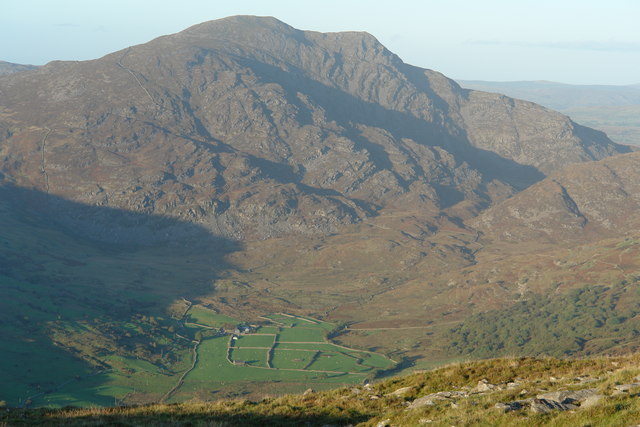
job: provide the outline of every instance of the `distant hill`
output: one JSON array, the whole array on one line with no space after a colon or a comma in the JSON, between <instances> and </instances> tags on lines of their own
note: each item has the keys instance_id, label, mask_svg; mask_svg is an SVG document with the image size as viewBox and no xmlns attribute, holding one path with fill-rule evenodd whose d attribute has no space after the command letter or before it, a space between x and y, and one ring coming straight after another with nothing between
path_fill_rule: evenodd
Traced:
<instances>
[{"instance_id":1,"label":"distant hill","mask_svg":"<svg viewBox=\"0 0 640 427\"><path fill-rule=\"evenodd\" d=\"M615 107L634 105L640 105L640 85L615 86L611 85L575 85L544 81L529 81L501 82L466 80L456 80L462 87L477 90L502 93L508 96L520 99L525 99L556 110L564 110L573 108L602 106Z\"/></svg>"},{"instance_id":2,"label":"distant hill","mask_svg":"<svg viewBox=\"0 0 640 427\"><path fill-rule=\"evenodd\" d=\"M576 122L601 130L618 143L640 145L640 84L621 86L595 85L573 85L544 81L493 82L487 81L458 80L461 86L470 89L501 93L511 97L527 100L567 114Z\"/></svg>"},{"instance_id":3,"label":"distant hill","mask_svg":"<svg viewBox=\"0 0 640 427\"><path fill-rule=\"evenodd\" d=\"M17 64L3 61L0 61L0 76L4 76L12 74L23 71L32 70L38 68L38 66L30 65Z\"/></svg>"}]
</instances>

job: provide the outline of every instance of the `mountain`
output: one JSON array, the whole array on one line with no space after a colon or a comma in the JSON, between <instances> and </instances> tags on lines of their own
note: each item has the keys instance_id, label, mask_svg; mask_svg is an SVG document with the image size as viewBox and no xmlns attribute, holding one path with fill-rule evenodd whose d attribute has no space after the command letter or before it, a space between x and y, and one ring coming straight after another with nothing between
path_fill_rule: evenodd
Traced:
<instances>
[{"instance_id":1,"label":"mountain","mask_svg":"<svg viewBox=\"0 0 640 427\"><path fill-rule=\"evenodd\" d=\"M616 142L632 145L640 145L640 122L637 118L640 107L640 85L617 86L597 85L570 85L560 83L541 81L505 82L471 81L461 80L457 82L462 86L470 89L501 93L516 98L528 100L559 111L569 116L577 122L605 132Z\"/></svg>"},{"instance_id":2,"label":"mountain","mask_svg":"<svg viewBox=\"0 0 640 427\"><path fill-rule=\"evenodd\" d=\"M636 153L599 132L574 123L566 116L527 101L466 89L439 73L406 64L369 34L303 32L272 18L240 16L205 23L87 62L53 62L32 71L0 77L0 279L7 297L0 304L1 362L12 369L0 371L0 398L13 406L42 406L134 404L263 395L353 384L415 367L428 368L464 357L509 354L584 354L631 351L635 345L636 294L632 287L640 250L634 227ZM518 333L569 311L578 296L596 307L572 317L572 328L537 329L535 341ZM262 334L232 338L235 330L262 329ZM585 330L582 320L606 327ZM234 341L255 343L235 349ZM55 354L48 366L42 359Z\"/></svg>"},{"instance_id":3,"label":"mountain","mask_svg":"<svg viewBox=\"0 0 640 427\"><path fill-rule=\"evenodd\" d=\"M604 134L577 125L564 116L529 103L490 94L464 90L439 73L407 65L367 33L324 34L300 31L274 19L240 16L206 23L92 61L51 63L31 73L22 73L0 79L3 95L0 122L3 161L0 166L6 181L22 187L31 187L78 202L195 221L221 237L262 239L291 233L324 234L336 231L339 225L357 223L387 207L410 206L423 212L426 219L439 216L441 211L456 207L472 212L525 187L567 164L594 160L629 150L608 140ZM96 234L96 222L78 224L72 228Z\"/></svg>"},{"instance_id":4,"label":"mountain","mask_svg":"<svg viewBox=\"0 0 640 427\"><path fill-rule=\"evenodd\" d=\"M39 68L37 67L39 66L29 65L17 64L3 61L0 61L0 77L23 71L31 70Z\"/></svg>"}]
</instances>

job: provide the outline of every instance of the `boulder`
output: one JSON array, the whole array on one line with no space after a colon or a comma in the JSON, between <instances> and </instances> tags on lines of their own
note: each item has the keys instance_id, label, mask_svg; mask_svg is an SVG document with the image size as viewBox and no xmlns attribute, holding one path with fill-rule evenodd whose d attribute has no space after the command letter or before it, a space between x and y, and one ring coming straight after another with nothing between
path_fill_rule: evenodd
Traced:
<instances>
[{"instance_id":1,"label":"boulder","mask_svg":"<svg viewBox=\"0 0 640 427\"><path fill-rule=\"evenodd\" d=\"M487 379L483 379L478 382L478 383L474 390L476 392L480 392L478 393L490 391L496 388L496 385L489 383Z\"/></svg>"},{"instance_id":2,"label":"boulder","mask_svg":"<svg viewBox=\"0 0 640 427\"><path fill-rule=\"evenodd\" d=\"M532 399L530 407L531 412L538 414L542 414L550 412L556 410L565 411L571 409L575 409L575 405L566 405L562 403L553 400L541 399Z\"/></svg>"},{"instance_id":3,"label":"boulder","mask_svg":"<svg viewBox=\"0 0 640 427\"><path fill-rule=\"evenodd\" d=\"M385 396L401 396L405 394L406 394L414 389L414 387L404 387L400 388L391 393L390 393Z\"/></svg>"},{"instance_id":4,"label":"boulder","mask_svg":"<svg viewBox=\"0 0 640 427\"><path fill-rule=\"evenodd\" d=\"M415 409L427 406L435 406L435 402L429 397L431 396L424 396L413 401L407 408L408 409Z\"/></svg>"},{"instance_id":5,"label":"boulder","mask_svg":"<svg viewBox=\"0 0 640 427\"><path fill-rule=\"evenodd\" d=\"M573 405L578 404L583 401L592 396L597 394L597 389L584 389L572 391L564 390L540 394L536 396L538 399L542 399L554 401L559 402L563 404L569 404Z\"/></svg>"},{"instance_id":6,"label":"boulder","mask_svg":"<svg viewBox=\"0 0 640 427\"><path fill-rule=\"evenodd\" d=\"M522 409L529 405L530 405L532 399L526 399L528 400L523 400L510 402L506 403L498 403L494 405L495 408L500 410L504 413Z\"/></svg>"},{"instance_id":7,"label":"boulder","mask_svg":"<svg viewBox=\"0 0 640 427\"><path fill-rule=\"evenodd\" d=\"M430 394L416 399L409 405L407 409L414 409L426 406L434 406L437 401L449 401L455 399L464 398L468 397L468 393L463 391L444 391Z\"/></svg>"},{"instance_id":8,"label":"boulder","mask_svg":"<svg viewBox=\"0 0 640 427\"><path fill-rule=\"evenodd\" d=\"M640 387L640 383L628 383L630 384L625 384L615 385L613 394L629 393L630 391L639 387Z\"/></svg>"},{"instance_id":9,"label":"boulder","mask_svg":"<svg viewBox=\"0 0 640 427\"><path fill-rule=\"evenodd\" d=\"M580 403L580 408L588 408L596 405L600 403L600 402L604 397L604 395L599 394L595 394L590 396Z\"/></svg>"}]
</instances>

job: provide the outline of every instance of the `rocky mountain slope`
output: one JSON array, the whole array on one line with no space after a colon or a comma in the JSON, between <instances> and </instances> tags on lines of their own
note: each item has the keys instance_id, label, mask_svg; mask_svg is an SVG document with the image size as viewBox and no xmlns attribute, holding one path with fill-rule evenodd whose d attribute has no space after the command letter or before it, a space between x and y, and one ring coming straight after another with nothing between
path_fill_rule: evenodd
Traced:
<instances>
[{"instance_id":1,"label":"rocky mountain slope","mask_svg":"<svg viewBox=\"0 0 640 427\"><path fill-rule=\"evenodd\" d=\"M639 225L640 192L638 170L640 162L640 153L633 153L622 156L617 156L593 163L570 166L485 212L473 221L479 229L495 239L524 242L545 239L556 242L595 240L610 237L627 235L631 230L637 230Z\"/></svg>"},{"instance_id":2,"label":"rocky mountain slope","mask_svg":"<svg viewBox=\"0 0 640 427\"><path fill-rule=\"evenodd\" d=\"M515 98L527 100L561 112L569 116L576 122L605 132L613 140L619 143L636 146L640 145L640 121L638 120L640 107L640 85L615 86L611 85L571 85L552 82L538 81L509 82L465 81L457 81L462 87L475 90L500 93Z\"/></svg>"},{"instance_id":3,"label":"rocky mountain slope","mask_svg":"<svg viewBox=\"0 0 640 427\"><path fill-rule=\"evenodd\" d=\"M457 205L472 213L525 187L567 164L598 159L629 150L610 141L604 134L573 124L568 118L535 105L501 96L464 90L441 74L405 64L367 33L326 34L300 31L272 18L234 17L197 25L181 32L87 62L55 62L31 72L0 78L0 136L3 180L84 203L185 219L202 224L215 234L232 238L265 238L293 233L334 233L339 225L357 223L387 207L410 207L424 212L425 219L436 217L441 211ZM97 234L101 223L76 221L75 229Z\"/></svg>"}]
</instances>

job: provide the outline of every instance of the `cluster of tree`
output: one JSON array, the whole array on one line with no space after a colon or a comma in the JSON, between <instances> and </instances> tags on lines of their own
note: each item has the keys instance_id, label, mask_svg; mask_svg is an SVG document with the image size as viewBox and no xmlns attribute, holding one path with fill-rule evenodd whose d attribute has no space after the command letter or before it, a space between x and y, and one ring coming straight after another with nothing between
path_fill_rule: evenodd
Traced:
<instances>
[{"instance_id":1,"label":"cluster of tree","mask_svg":"<svg viewBox=\"0 0 640 427\"><path fill-rule=\"evenodd\" d=\"M470 316L461 324L450 330L447 335L450 350L456 353L476 357L494 357L504 355L539 355L562 356L588 354L593 351L601 351L635 339L640 335L640 319L636 318L640 311L640 296L637 290L623 282L610 288L603 286L592 286L570 291L566 294L553 296L532 294L528 299L517 303L505 309L488 311ZM598 341L598 345L588 345L592 342Z\"/></svg>"}]
</instances>

